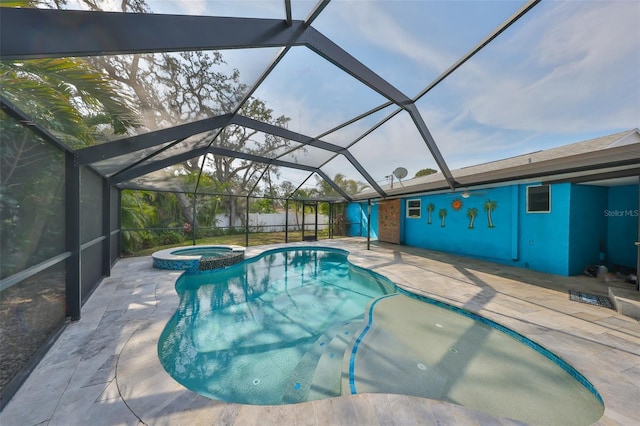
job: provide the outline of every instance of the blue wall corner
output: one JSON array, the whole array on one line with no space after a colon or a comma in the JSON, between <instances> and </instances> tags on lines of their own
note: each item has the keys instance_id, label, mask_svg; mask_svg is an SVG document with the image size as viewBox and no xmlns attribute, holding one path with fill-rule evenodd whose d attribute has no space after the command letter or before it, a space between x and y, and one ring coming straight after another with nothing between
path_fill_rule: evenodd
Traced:
<instances>
[{"instance_id":1,"label":"blue wall corner","mask_svg":"<svg viewBox=\"0 0 640 426\"><path fill-rule=\"evenodd\" d=\"M568 275L581 274L587 266L603 264L607 241L607 221L604 213L607 208L608 196L608 187L583 185L572 185L571 190L569 246L569 254Z\"/></svg>"},{"instance_id":2,"label":"blue wall corner","mask_svg":"<svg viewBox=\"0 0 640 426\"><path fill-rule=\"evenodd\" d=\"M348 204L346 209L347 221L351 224L347 235L352 236L367 237L367 231L368 221L367 212L368 206L366 202L362 203L352 203ZM371 204L371 231L370 238L373 240L377 240L378 236L377 227L378 219L378 204Z\"/></svg>"},{"instance_id":3,"label":"blue wall corner","mask_svg":"<svg viewBox=\"0 0 640 426\"><path fill-rule=\"evenodd\" d=\"M362 211L363 207L361 203L349 203L346 208L345 213L347 222L349 223L349 227L347 232L348 236L362 236L363 232L366 237L366 203L364 206L365 212L364 216Z\"/></svg>"},{"instance_id":4,"label":"blue wall corner","mask_svg":"<svg viewBox=\"0 0 640 426\"><path fill-rule=\"evenodd\" d=\"M638 185L625 185L627 186L610 187L608 191L608 204L604 215L607 222L607 263L613 266L616 265L636 269L637 249L634 242L638 240L638 205L639 201L638 192Z\"/></svg>"}]
</instances>

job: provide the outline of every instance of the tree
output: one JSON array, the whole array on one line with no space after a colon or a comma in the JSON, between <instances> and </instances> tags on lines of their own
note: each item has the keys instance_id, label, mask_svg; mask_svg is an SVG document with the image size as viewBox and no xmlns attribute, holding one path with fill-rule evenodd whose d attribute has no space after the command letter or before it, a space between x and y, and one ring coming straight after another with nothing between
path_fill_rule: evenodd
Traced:
<instances>
[{"instance_id":1,"label":"tree","mask_svg":"<svg viewBox=\"0 0 640 426\"><path fill-rule=\"evenodd\" d=\"M356 194L361 192L369 186L366 183L352 179L347 179L345 175L341 173L337 173L333 178L333 182L347 194ZM317 195L320 197L332 198L333 197L342 197L327 181L316 176L317 182L316 186L317 190Z\"/></svg>"},{"instance_id":2,"label":"tree","mask_svg":"<svg viewBox=\"0 0 640 426\"><path fill-rule=\"evenodd\" d=\"M426 169L422 169L417 172L416 173L414 177L416 177L415 178L432 174L437 173L437 170L430 168L424 168Z\"/></svg>"},{"instance_id":3,"label":"tree","mask_svg":"<svg viewBox=\"0 0 640 426\"><path fill-rule=\"evenodd\" d=\"M443 208L439 210L439 216L441 220L441 227L445 227L445 219L447 215L447 209L445 208Z\"/></svg>"},{"instance_id":4,"label":"tree","mask_svg":"<svg viewBox=\"0 0 640 426\"><path fill-rule=\"evenodd\" d=\"M483 206L484 210L487 214L488 222L488 227L491 228L495 227L493 223L491 213L497 209L497 201L493 201L489 199L487 199L484 204Z\"/></svg>"},{"instance_id":5,"label":"tree","mask_svg":"<svg viewBox=\"0 0 640 426\"><path fill-rule=\"evenodd\" d=\"M428 224L432 224L431 215L432 213L435 209L436 205L430 202L427 206L428 220Z\"/></svg>"},{"instance_id":6,"label":"tree","mask_svg":"<svg viewBox=\"0 0 640 426\"><path fill-rule=\"evenodd\" d=\"M248 88L240 82L239 72L235 70L228 74L219 71L226 65L219 52L204 52L198 51L175 54L138 55L131 57L101 57L96 60L112 78L131 89L140 110L144 112L144 126L149 129L157 129L231 112L243 101ZM208 155L197 161L186 161L173 167L179 176L200 175L200 164L204 161L203 174L209 174L215 182L216 189L227 196L221 200L229 213L231 227L237 214L239 199L231 195L249 192L267 166L263 164L219 155ZM184 150L205 146L213 141L215 146L260 156L271 157L273 152L291 148L290 141L271 135L262 135L258 131L234 125L221 129L190 137L182 146ZM243 104L239 113L261 121L285 128L290 118L275 115L262 100L251 98ZM193 223L192 201L183 193L176 193L184 215ZM263 179L270 182L270 174L277 174L277 167L270 166Z\"/></svg>"},{"instance_id":7,"label":"tree","mask_svg":"<svg viewBox=\"0 0 640 426\"><path fill-rule=\"evenodd\" d=\"M474 227L474 222L478 214L478 209L474 207L475 208L468 208L467 213L467 217L470 220L468 228L471 229L475 228Z\"/></svg>"}]
</instances>

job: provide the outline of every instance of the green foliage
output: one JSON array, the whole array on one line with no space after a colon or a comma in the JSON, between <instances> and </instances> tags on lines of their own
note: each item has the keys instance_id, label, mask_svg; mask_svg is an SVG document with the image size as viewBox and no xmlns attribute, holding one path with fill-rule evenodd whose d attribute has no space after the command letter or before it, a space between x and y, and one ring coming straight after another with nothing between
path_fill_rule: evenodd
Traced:
<instances>
[{"instance_id":1,"label":"green foliage","mask_svg":"<svg viewBox=\"0 0 640 426\"><path fill-rule=\"evenodd\" d=\"M130 253L145 248L185 241L189 238L183 231L184 220L176 200L176 195L172 193L163 193L150 191L130 190L123 190L121 201L122 234L123 242L123 251ZM156 228L176 228L172 230L165 230L155 231Z\"/></svg>"},{"instance_id":2,"label":"green foliage","mask_svg":"<svg viewBox=\"0 0 640 426\"><path fill-rule=\"evenodd\" d=\"M345 175L338 173L333 177L333 182L347 194L356 194L361 192L369 186L365 183L351 179L347 179ZM336 197L341 198L341 196L328 182L323 179L317 178L317 196L320 198L329 198Z\"/></svg>"},{"instance_id":3,"label":"green foliage","mask_svg":"<svg viewBox=\"0 0 640 426\"><path fill-rule=\"evenodd\" d=\"M0 61L1 83L0 92L23 110L39 124L61 137L66 144L73 148L88 146L104 139L104 133L123 134L129 129L140 125L129 95L106 76L91 66L87 61L77 58L55 58L51 59L34 59L23 61Z\"/></svg>"},{"instance_id":4,"label":"green foliage","mask_svg":"<svg viewBox=\"0 0 640 426\"><path fill-rule=\"evenodd\" d=\"M437 170L430 168L424 168L426 169L422 169L417 172L416 173L414 177L419 177L428 175L432 174L437 173Z\"/></svg>"},{"instance_id":5,"label":"green foliage","mask_svg":"<svg viewBox=\"0 0 640 426\"><path fill-rule=\"evenodd\" d=\"M249 208L250 213L276 213L275 205L275 201L273 199L265 198L255 199L250 203Z\"/></svg>"}]
</instances>

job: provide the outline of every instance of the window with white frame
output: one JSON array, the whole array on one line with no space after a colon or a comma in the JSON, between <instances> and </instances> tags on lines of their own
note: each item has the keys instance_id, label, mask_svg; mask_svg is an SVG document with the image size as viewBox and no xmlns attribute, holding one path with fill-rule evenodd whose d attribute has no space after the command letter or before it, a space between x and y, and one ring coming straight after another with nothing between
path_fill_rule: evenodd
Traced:
<instances>
[{"instance_id":1,"label":"window with white frame","mask_svg":"<svg viewBox=\"0 0 640 426\"><path fill-rule=\"evenodd\" d=\"M415 218L419 219L421 216L421 200L419 199L409 199L411 200L407 200L406 207L406 216L409 218Z\"/></svg>"},{"instance_id":2,"label":"window with white frame","mask_svg":"<svg viewBox=\"0 0 640 426\"><path fill-rule=\"evenodd\" d=\"M539 185L537 186L527 186L527 192L526 203L527 213L550 213L550 185Z\"/></svg>"}]
</instances>

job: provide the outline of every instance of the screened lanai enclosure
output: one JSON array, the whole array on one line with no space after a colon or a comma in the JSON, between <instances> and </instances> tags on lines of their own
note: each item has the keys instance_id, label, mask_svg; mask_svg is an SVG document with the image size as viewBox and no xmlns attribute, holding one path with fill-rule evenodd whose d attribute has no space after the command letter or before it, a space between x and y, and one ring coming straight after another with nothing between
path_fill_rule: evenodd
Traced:
<instances>
[{"instance_id":1,"label":"screened lanai enclosure","mask_svg":"<svg viewBox=\"0 0 640 426\"><path fill-rule=\"evenodd\" d=\"M285 1L25 0L0 3L1 199L1 293L0 380L3 407L68 321L80 320L82 306L119 257L147 248L195 244L212 237L234 237L233 244L247 245L356 236L371 238L371 206L383 200L425 193L447 194L548 175L551 171L526 169L511 175L465 174L467 168L640 127L640 39L638 2L510 1ZM640 150L626 142L624 152L552 171L555 179L638 179ZM354 205L362 212L356 219L346 214Z\"/></svg>"}]
</instances>

